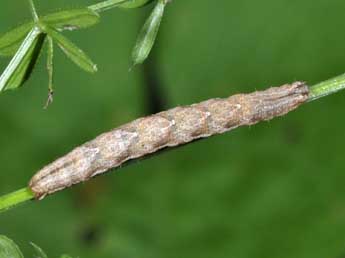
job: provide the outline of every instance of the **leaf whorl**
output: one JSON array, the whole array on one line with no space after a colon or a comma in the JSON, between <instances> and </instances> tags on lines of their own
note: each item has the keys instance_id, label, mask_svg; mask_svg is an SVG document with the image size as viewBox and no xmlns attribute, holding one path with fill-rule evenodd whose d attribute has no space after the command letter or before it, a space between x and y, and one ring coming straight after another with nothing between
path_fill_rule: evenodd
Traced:
<instances>
[{"instance_id":1,"label":"leaf whorl","mask_svg":"<svg viewBox=\"0 0 345 258\"><path fill-rule=\"evenodd\" d=\"M93 140L76 148L68 154L48 165L34 175L29 184L30 188L38 199L42 199L47 195L83 181L117 167L129 160L135 159L155 152L160 149L184 144L200 138L222 133L243 125L252 125L288 113L307 101L309 93L308 87L302 82L301 81L248 94L237 94L224 99L211 99L191 106L177 107L148 117L140 118L106 133L102 134Z\"/></svg>"}]
</instances>

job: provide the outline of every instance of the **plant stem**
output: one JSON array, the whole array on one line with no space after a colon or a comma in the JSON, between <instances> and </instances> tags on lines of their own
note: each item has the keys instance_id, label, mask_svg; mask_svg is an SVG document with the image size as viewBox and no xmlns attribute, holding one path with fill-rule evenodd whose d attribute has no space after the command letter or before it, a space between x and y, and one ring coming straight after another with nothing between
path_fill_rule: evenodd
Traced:
<instances>
[{"instance_id":1,"label":"plant stem","mask_svg":"<svg viewBox=\"0 0 345 258\"><path fill-rule=\"evenodd\" d=\"M341 90L345 89L345 74L339 76L317 84L309 87L310 93L309 97L308 102L333 94ZM34 198L34 194L32 192L29 188L24 188L9 194L0 197L0 213L9 209L21 203L25 202Z\"/></svg>"},{"instance_id":2,"label":"plant stem","mask_svg":"<svg viewBox=\"0 0 345 258\"><path fill-rule=\"evenodd\" d=\"M345 89L345 74L338 76L323 82L317 84L310 87L310 91L309 102L326 96L337 92L341 90Z\"/></svg>"},{"instance_id":3,"label":"plant stem","mask_svg":"<svg viewBox=\"0 0 345 258\"><path fill-rule=\"evenodd\" d=\"M33 1L34 0L29 0L29 2L31 10L32 15L35 22L38 22L39 18L34 4Z\"/></svg>"},{"instance_id":4,"label":"plant stem","mask_svg":"<svg viewBox=\"0 0 345 258\"><path fill-rule=\"evenodd\" d=\"M22 189L0 197L0 213L5 211L21 203L25 202L34 198L34 196L32 192L29 188L22 188Z\"/></svg>"},{"instance_id":5,"label":"plant stem","mask_svg":"<svg viewBox=\"0 0 345 258\"><path fill-rule=\"evenodd\" d=\"M28 58L32 59L32 53L30 53L30 51L37 42L39 35L42 33L40 29L36 26L34 26L31 31L30 31L26 37L18 50L3 73L0 76L0 92L4 90L8 87L8 85L11 80L13 81L13 77L14 75L21 76L22 71L24 68L20 66L25 62L29 62Z\"/></svg>"},{"instance_id":6,"label":"plant stem","mask_svg":"<svg viewBox=\"0 0 345 258\"><path fill-rule=\"evenodd\" d=\"M131 0L108 0L92 5L88 6L88 8L96 12L102 12L110 9L115 8L124 3L129 1Z\"/></svg>"}]
</instances>

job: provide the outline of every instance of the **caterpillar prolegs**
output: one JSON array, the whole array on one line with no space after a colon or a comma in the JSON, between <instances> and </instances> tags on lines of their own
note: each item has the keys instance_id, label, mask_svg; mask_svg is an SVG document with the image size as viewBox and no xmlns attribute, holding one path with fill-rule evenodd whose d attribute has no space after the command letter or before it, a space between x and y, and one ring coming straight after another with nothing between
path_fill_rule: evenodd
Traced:
<instances>
[{"instance_id":1,"label":"caterpillar prolegs","mask_svg":"<svg viewBox=\"0 0 345 258\"><path fill-rule=\"evenodd\" d=\"M178 107L146 117L138 119L105 133L90 141L76 148L66 155L46 166L31 178L29 186L37 199L42 199L47 195L81 182L119 166L129 160L136 159L157 151L163 148L181 145L197 139L222 133L243 125L251 125L283 115L295 109L308 100L309 91L308 87L302 81L277 87L273 87L263 91L259 91L247 94L237 94L224 99L217 98L208 100L188 106Z\"/></svg>"}]
</instances>

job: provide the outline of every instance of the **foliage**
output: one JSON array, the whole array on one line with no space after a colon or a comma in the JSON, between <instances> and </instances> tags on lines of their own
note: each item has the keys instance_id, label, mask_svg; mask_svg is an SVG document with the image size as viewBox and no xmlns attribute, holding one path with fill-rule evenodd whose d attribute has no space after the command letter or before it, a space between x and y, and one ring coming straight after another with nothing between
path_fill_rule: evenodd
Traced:
<instances>
[{"instance_id":1,"label":"foliage","mask_svg":"<svg viewBox=\"0 0 345 258\"><path fill-rule=\"evenodd\" d=\"M343 114L345 95L341 93L311 103L287 117L195 143L133 164L119 171L65 191L40 203L32 202L1 214L0 231L14 238L18 244L29 239L41 244L48 253L56 256L65 249L82 258L107 257L186 257L193 258L224 257L251 258L256 257L307 258L342 257L344 250L345 225L344 206L345 202L343 148L345 142ZM310 9L310 1L237 1L219 0L215 6L206 0L174 1L163 24L164 28L156 45L154 56L161 92L168 107L193 103L211 97L223 97L240 92L247 92L297 80L306 80L310 85L344 72L345 40L339 31L345 5L344 1L315 1ZM2 194L23 186L36 171L64 153L96 135L147 113L149 103L147 83L140 67L128 75L128 58L143 14L152 7L148 6L142 10L133 11L115 10L104 17L99 25L87 31L73 32L67 35L100 64L98 73L92 75L82 74L56 51L57 84L61 86L58 99L47 113L36 106L44 96L45 71L38 66L29 82L28 87L16 92L7 92L1 95L0 108L1 175L0 186ZM4 0L0 11L2 19L1 33L25 18L27 9L16 1ZM62 7L84 6L85 0L40 1L41 10L54 10ZM30 245L22 244L22 252L31 253ZM4 67L6 59L0 59L0 67ZM53 232L55 241L48 235Z\"/></svg>"},{"instance_id":2,"label":"foliage","mask_svg":"<svg viewBox=\"0 0 345 258\"><path fill-rule=\"evenodd\" d=\"M5 236L1 235L0 236L0 258L22 258L24 257L21 251L17 245L10 239ZM48 258L47 254L43 251L40 247L33 243L31 243L31 244L34 249L36 253L35 258ZM71 257L67 255L63 255L59 258L71 258Z\"/></svg>"},{"instance_id":3,"label":"foliage","mask_svg":"<svg viewBox=\"0 0 345 258\"><path fill-rule=\"evenodd\" d=\"M137 8L149 4L153 0L108 0L88 7L61 11L40 17L36 11L33 0L29 0L33 21L28 22L19 26L4 34L0 39L0 56L13 56L11 61L3 73L0 77L0 92L11 89L16 89L22 86L31 75L46 40L48 48L47 66L49 81L48 87L49 91L46 107L53 101L53 52L54 43L55 41L68 58L85 71L92 73L97 72L97 67L84 52L68 39L60 33L64 30L76 30L90 27L96 24L100 21L100 17L99 12L115 7L130 8ZM148 56L154 44L160 25L163 16L164 10L168 0L156 0L156 6L144 25L135 45L132 56L133 60L133 65L141 64Z\"/></svg>"}]
</instances>

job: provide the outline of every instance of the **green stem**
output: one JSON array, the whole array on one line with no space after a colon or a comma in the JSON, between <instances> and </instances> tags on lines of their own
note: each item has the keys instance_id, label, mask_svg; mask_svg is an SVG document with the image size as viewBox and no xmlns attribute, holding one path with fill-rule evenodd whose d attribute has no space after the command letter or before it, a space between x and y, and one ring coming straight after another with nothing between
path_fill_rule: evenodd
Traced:
<instances>
[{"instance_id":1,"label":"green stem","mask_svg":"<svg viewBox=\"0 0 345 258\"><path fill-rule=\"evenodd\" d=\"M322 82L310 87L310 91L309 102L326 96L337 92L341 90L345 89L345 74L338 76L323 82Z\"/></svg>"},{"instance_id":2,"label":"green stem","mask_svg":"<svg viewBox=\"0 0 345 258\"><path fill-rule=\"evenodd\" d=\"M29 2L31 10L32 15L35 22L38 22L39 20L39 19L35 6L33 2L33 0L29 0Z\"/></svg>"},{"instance_id":3,"label":"green stem","mask_svg":"<svg viewBox=\"0 0 345 258\"><path fill-rule=\"evenodd\" d=\"M9 82L12 81L13 83L13 78L16 74L17 76L21 76L22 72L24 66L22 64L26 62L30 62L27 59L32 57L30 53L30 51L37 42L39 35L42 33L40 29L36 26L34 26L30 32L28 34L24 40L22 44L8 65L5 70L0 76L0 92L4 90L8 87Z\"/></svg>"},{"instance_id":4,"label":"green stem","mask_svg":"<svg viewBox=\"0 0 345 258\"><path fill-rule=\"evenodd\" d=\"M345 89L345 74L339 76L312 86L310 86L310 96L308 102L330 95L339 91ZM0 197L0 213L13 207L21 203L25 202L34 198L34 194L32 192L29 188L24 188L9 194Z\"/></svg>"},{"instance_id":5,"label":"green stem","mask_svg":"<svg viewBox=\"0 0 345 258\"><path fill-rule=\"evenodd\" d=\"M32 192L29 188L23 188L19 190L6 195L4 195L1 197L0 198L0 213L9 209L21 203L25 202L34 198L34 194Z\"/></svg>"},{"instance_id":6,"label":"green stem","mask_svg":"<svg viewBox=\"0 0 345 258\"><path fill-rule=\"evenodd\" d=\"M103 2L88 6L88 8L96 12L101 12L117 7L126 2L131 1L129 0L105 0L107 1L103 1Z\"/></svg>"}]
</instances>

